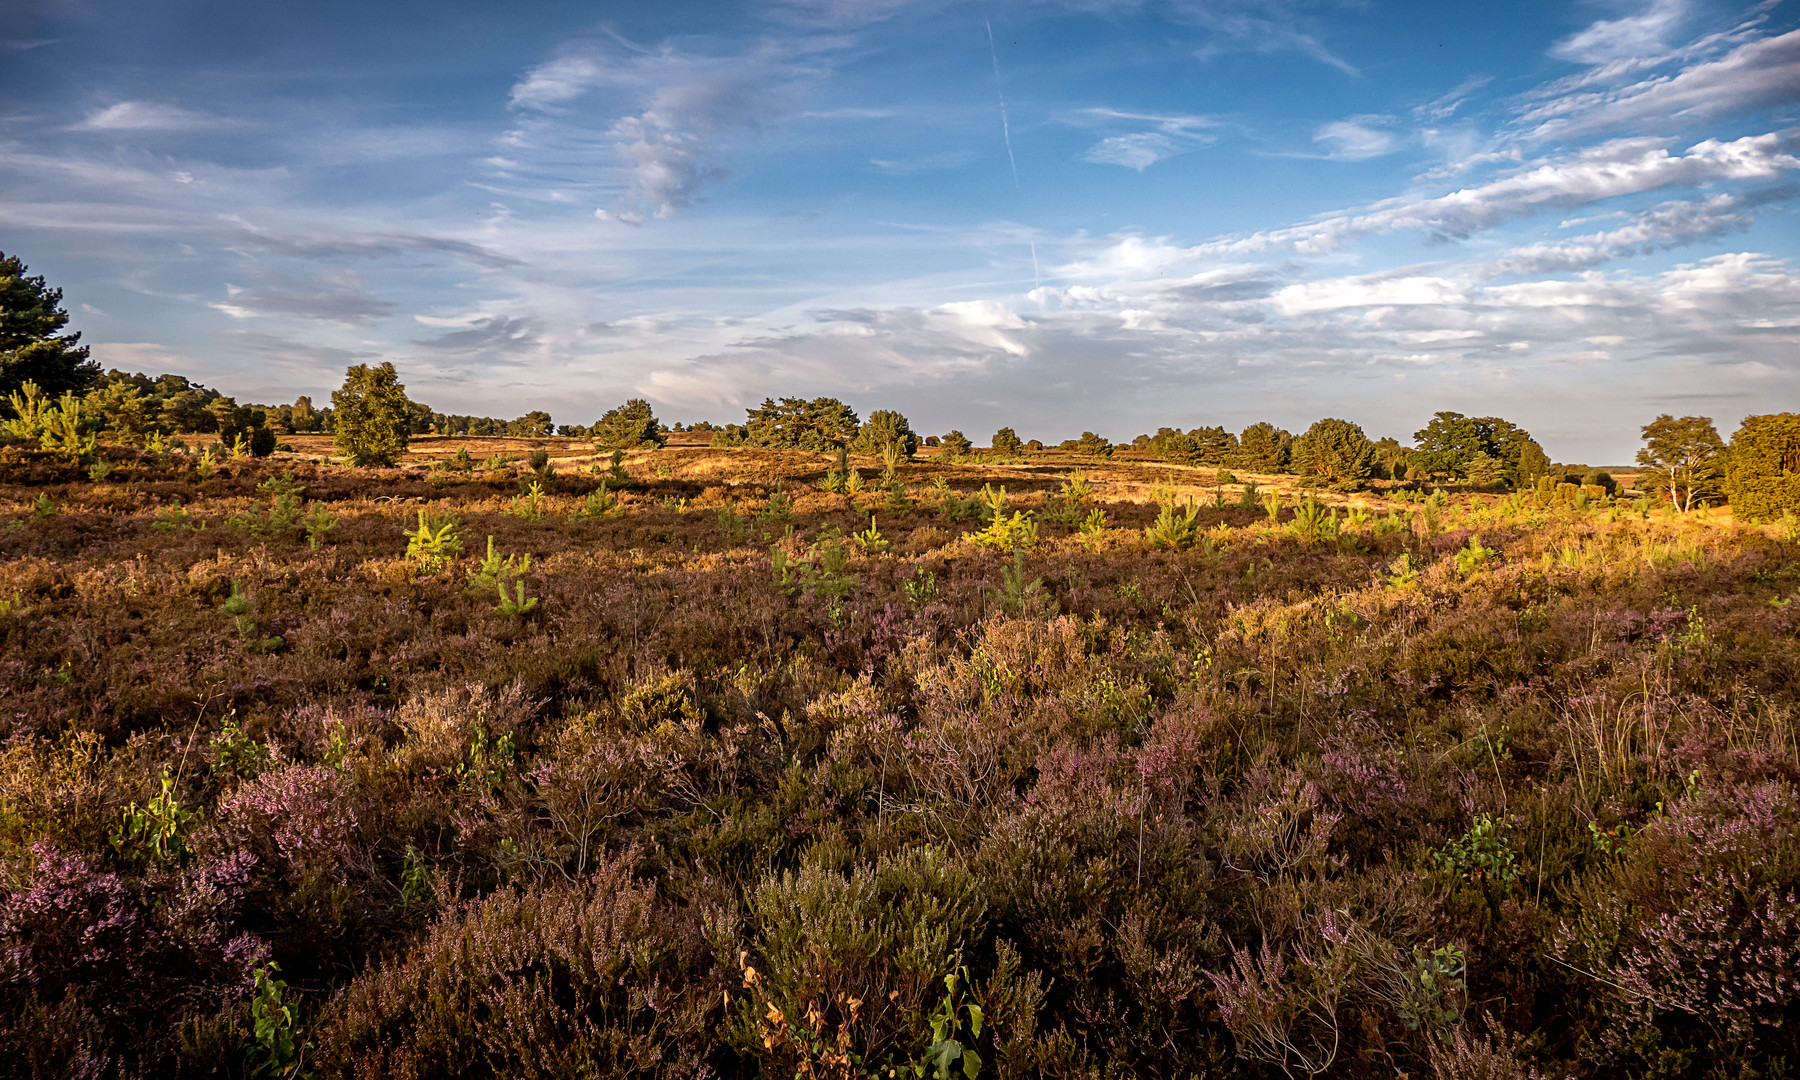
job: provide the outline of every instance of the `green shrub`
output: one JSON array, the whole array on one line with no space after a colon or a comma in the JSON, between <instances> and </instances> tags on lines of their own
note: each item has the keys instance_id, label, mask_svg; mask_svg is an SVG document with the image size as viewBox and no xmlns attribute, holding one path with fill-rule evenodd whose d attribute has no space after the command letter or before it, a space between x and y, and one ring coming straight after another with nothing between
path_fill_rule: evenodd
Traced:
<instances>
[{"instance_id":1,"label":"green shrub","mask_svg":"<svg viewBox=\"0 0 1800 1080\"><path fill-rule=\"evenodd\" d=\"M1146 542L1153 548L1174 551L1185 551L1192 547L1201 535L1202 529L1198 521L1199 506L1190 502L1183 513L1179 513L1173 500L1162 501L1159 515L1155 522L1144 530Z\"/></svg>"},{"instance_id":2,"label":"green shrub","mask_svg":"<svg viewBox=\"0 0 1800 1080\"><path fill-rule=\"evenodd\" d=\"M408 540L406 558L420 565L421 569L429 573L436 573L464 550L460 519L450 514L437 515L421 508L418 512L418 525L416 529L402 531Z\"/></svg>"},{"instance_id":3,"label":"green shrub","mask_svg":"<svg viewBox=\"0 0 1800 1080\"><path fill-rule=\"evenodd\" d=\"M1800 511L1800 413L1779 413L1748 416L1733 437L1727 452L1725 491L1734 515L1746 521L1765 521L1777 519L1784 513Z\"/></svg>"}]
</instances>

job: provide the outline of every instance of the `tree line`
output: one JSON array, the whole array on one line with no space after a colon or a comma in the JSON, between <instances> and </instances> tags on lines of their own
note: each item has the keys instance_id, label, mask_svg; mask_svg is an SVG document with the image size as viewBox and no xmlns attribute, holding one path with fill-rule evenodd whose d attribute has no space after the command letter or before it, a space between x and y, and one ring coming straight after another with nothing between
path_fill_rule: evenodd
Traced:
<instances>
[{"instance_id":1,"label":"tree line","mask_svg":"<svg viewBox=\"0 0 1800 1080\"><path fill-rule=\"evenodd\" d=\"M223 444L262 457L277 450L279 434L329 433L344 456L356 465L392 465L415 434L540 438L555 435L589 439L602 450L660 446L683 424L665 425L642 398L621 403L588 425L556 425L550 413L537 409L513 419L442 413L408 398L392 363L352 366L328 407L302 395L291 405L249 405L180 375L102 372L77 333L68 333L61 292L14 257L0 253L0 418L26 432L57 430L90 440L104 432L111 441L138 447L179 434L216 435ZM1376 480L1459 484L1478 489L1511 490L1570 482L1612 489L1612 478L1600 470L1554 463L1528 431L1505 419L1440 411L1404 445L1394 438L1370 439L1359 425L1343 418L1322 418L1298 436L1269 422L1253 423L1235 434L1221 426L1159 429L1131 440L1132 449L1170 463L1289 475L1341 491L1355 491ZM1748 416L1728 444L1709 417L1661 415L1642 427L1644 444L1637 457L1652 496L1684 511L1727 500L1738 514L1756 520L1800 511L1800 413ZM840 399L783 397L749 408L742 424L697 423L684 430L711 432L711 446L839 451L900 461L913 459L921 446L937 447L941 459L954 460L976 454L974 443L959 430L921 438L898 410L878 409L865 420ZM985 455L993 461L1017 460L1047 447L1004 426L995 432ZM1116 446L1092 431L1057 446L1085 457L1111 457Z\"/></svg>"}]
</instances>

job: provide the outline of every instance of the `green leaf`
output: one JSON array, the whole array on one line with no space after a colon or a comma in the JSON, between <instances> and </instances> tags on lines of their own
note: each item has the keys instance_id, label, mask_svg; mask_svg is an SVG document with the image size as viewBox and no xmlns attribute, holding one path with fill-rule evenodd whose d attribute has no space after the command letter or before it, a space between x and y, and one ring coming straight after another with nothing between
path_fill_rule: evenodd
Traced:
<instances>
[{"instance_id":1,"label":"green leaf","mask_svg":"<svg viewBox=\"0 0 1800 1080\"><path fill-rule=\"evenodd\" d=\"M981 1033L984 1019L982 1009L977 1005L971 1004L967 1007L970 1015L971 1032L974 1037L979 1038Z\"/></svg>"},{"instance_id":2,"label":"green leaf","mask_svg":"<svg viewBox=\"0 0 1800 1080\"><path fill-rule=\"evenodd\" d=\"M949 1080L951 1066L964 1054L963 1046L955 1039L942 1039L927 1049L925 1056L925 1062L928 1067L934 1070L939 1080Z\"/></svg>"},{"instance_id":3,"label":"green leaf","mask_svg":"<svg viewBox=\"0 0 1800 1080\"><path fill-rule=\"evenodd\" d=\"M978 1074L982 1064L981 1060L973 1050L964 1049L961 1056L963 1071L968 1080L976 1080Z\"/></svg>"}]
</instances>

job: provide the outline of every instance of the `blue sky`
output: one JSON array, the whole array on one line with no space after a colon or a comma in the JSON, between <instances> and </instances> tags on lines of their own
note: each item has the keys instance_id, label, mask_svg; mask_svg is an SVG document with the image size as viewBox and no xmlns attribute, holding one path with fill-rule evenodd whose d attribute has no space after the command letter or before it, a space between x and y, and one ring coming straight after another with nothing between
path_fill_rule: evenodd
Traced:
<instances>
[{"instance_id":1,"label":"blue sky","mask_svg":"<svg viewBox=\"0 0 1800 1080\"><path fill-rule=\"evenodd\" d=\"M765 0L749 3L70 3L8 4L0 56L0 246L65 288L74 323L107 366L185 373L251 401L323 400L349 363L393 360L413 395L441 410L511 416L538 407L580 423L629 396L649 397L665 419L735 420L764 396L834 394L863 411L898 406L922 432L963 429L980 441L1003 423L1041 439L1271 420L1296 431L1325 415L1405 438L1439 408L1505 416L1531 429L1558 460L1626 462L1657 412L1711 414L1727 436L1745 414L1800 408L1800 230L1800 4L1667 1L1533 5L1209 0Z\"/></svg>"}]
</instances>

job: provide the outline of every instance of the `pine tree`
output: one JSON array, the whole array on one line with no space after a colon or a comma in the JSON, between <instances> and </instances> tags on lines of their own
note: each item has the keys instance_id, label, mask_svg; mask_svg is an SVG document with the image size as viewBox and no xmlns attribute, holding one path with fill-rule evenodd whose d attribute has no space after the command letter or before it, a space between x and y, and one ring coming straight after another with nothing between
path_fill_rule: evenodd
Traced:
<instances>
[{"instance_id":1,"label":"pine tree","mask_svg":"<svg viewBox=\"0 0 1800 1080\"><path fill-rule=\"evenodd\" d=\"M1347 420L1327 418L1316 422L1293 444L1292 462L1295 472L1303 476L1315 477L1332 486L1348 490L1358 489L1369 479L1374 467L1374 445L1359 426Z\"/></svg>"},{"instance_id":2,"label":"pine tree","mask_svg":"<svg viewBox=\"0 0 1800 1080\"><path fill-rule=\"evenodd\" d=\"M649 403L642 399L632 399L609 410L590 427L590 435L596 447L605 450L627 450L642 447L660 447L666 444L667 438Z\"/></svg>"},{"instance_id":3,"label":"pine tree","mask_svg":"<svg viewBox=\"0 0 1800 1080\"><path fill-rule=\"evenodd\" d=\"M959 430L953 430L941 438L940 444L941 452L940 457L954 459L962 457L972 452L974 444Z\"/></svg>"},{"instance_id":4,"label":"pine tree","mask_svg":"<svg viewBox=\"0 0 1800 1080\"><path fill-rule=\"evenodd\" d=\"M1235 462L1238 467L1254 472L1275 474L1287 472L1290 463L1292 435L1269 422L1259 422L1246 428L1239 438Z\"/></svg>"},{"instance_id":5,"label":"pine tree","mask_svg":"<svg viewBox=\"0 0 1800 1080\"><path fill-rule=\"evenodd\" d=\"M392 362L385 362L378 367L358 364L348 368L343 386L332 394L335 445L354 466L392 466L409 443L409 403Z\"/></svg>"},{"instance_id":6,"label":"pine tree","mask_svg":"<svg viewBox=\"0 0 1800 1080\"><path fill-rule=\"evenodd\" d=\"M0 253L0 409L8 396L19 391L26 381L34 382L47 397L55 398L66 392L83 393L100 378L100 366L88 358L88 348L79 344L81 333L61 334L70 316L61 306L62 290L48 287L44 276L26 276L27 267L17 258Z\"/></svg>"},{"instance_id":7,"label":"pine tree","mask_svg":"<svg viewBox=\"0 0 1800 1080\"><path fill-rule=\"evenodd\" d=\"M875 410L861 426L849 447L852 452L862 455L879 457L890 446L896 447L902 460L911 461L916 455L920 440L904 415L894 410Z\"/></svg>"},{"instance_id":8,"label":"pine tree","mask_svg":"<svg viewBox=\"0 0 1800 1080\"><path fill-rule=\"evenodd\" d=\"M759 407L747 410L744 445L827 451L846 445L857 436L860 426L856 412L838 399L822 397L810 400L796 398L766 399Z\"/></svg>"}]
</instances>

